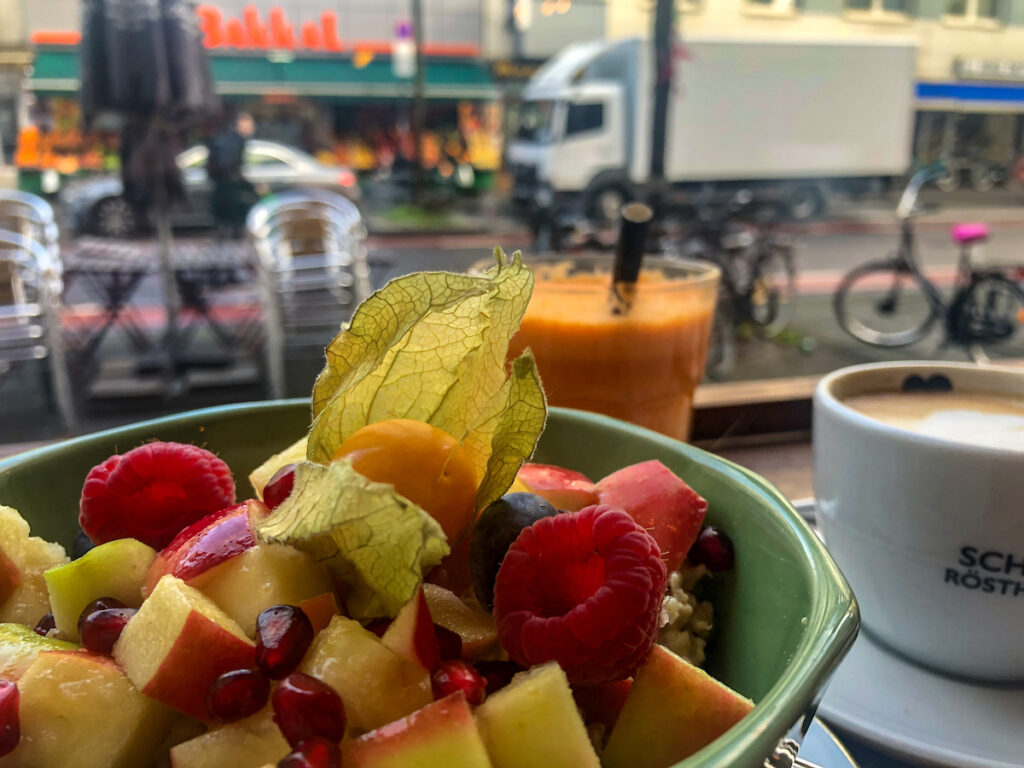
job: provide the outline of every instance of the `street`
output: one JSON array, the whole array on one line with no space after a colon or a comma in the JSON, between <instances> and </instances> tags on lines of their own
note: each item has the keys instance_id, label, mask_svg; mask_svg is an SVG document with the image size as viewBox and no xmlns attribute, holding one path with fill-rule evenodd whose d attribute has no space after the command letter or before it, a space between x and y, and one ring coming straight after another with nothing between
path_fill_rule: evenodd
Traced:
<instances>
[{"instance_id":1,"label":"street","mask_svg":"<svg viewBox=\"0 0 1024 768\"><path fill-rule=\"evenodd\" d=\"M741 333L737 343L736 366L723 380L736 381L821 374L839 367L866 362L912 358L967 360L964 350L941 347L940 323L927 339L905 348L885 349L873 348L847 335L837 324L832 311L832 292L844 273L856 265L887 256L897 244L898 228L889 200L838 207L830 219L794 226L798 293L790 327L775 340L764 340ZM494 246L531 253L531 235L510 218L493 219L481 215L478 231L451 233L391 233L370 235L367 246L373 286L378 287L394 277L416 270L465 270L477 262L490 260ZM923 215L916 223L920 261L932 279L948 288L956 267L959 252L947 234L951 223L961 221L992 221L990 241L975 254L989 263L1024 263L1024 205L1007 195L996 205L981 207L964 203ZM90 431L130 421L191 408L267 396L260 382L216 385L215 371L210 372L211 386L175 400L165 400L140 390L133 398L124 395L84 398L84 387L77 387L82 402L83 430ZM0 410L7 442L44 439L60 433L54 415L40 420L39 413L51 410L34 375L6 376ZM155 338L163 324L161 283L151 275L141 283L132 300L134 317ZM287 362L287 395L306 396L322 364L321 355L310 355ZM81 283L71 282L66 298L75 313L65 318L65 325L96 323L101 307ZM127 341L115 331L104 342L99 357L115 371L131 373L118 359L124 359ZM70 259L79 241L68 241L64 253ZM245 243L208 247L249 248ZM190 245L203 242L201 233Z\"/></svg>"}]
</instances>

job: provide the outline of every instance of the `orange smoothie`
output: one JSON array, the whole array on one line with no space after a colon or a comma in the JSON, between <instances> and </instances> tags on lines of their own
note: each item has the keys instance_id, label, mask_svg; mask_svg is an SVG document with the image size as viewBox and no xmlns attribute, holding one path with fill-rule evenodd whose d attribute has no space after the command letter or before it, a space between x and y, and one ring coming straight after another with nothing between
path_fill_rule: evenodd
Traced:
<instances>
[{"instance_id":1,"label":"orange smoothie","mask_svg":"<svg viewBox=\"0 0 1024 768\"><path fill-rule=\"evenodd\" d=\"M596 258L534 264L536 282L530 304L510 350L513 357L529 346L534 352L549 404L598 412L686 440L690 431L694 390L702 377L717 292L718 272L714 267L697 264L684 266L656 259L645 261L631 310L625 315L613 315L610 306L610 260Z\"/></svg>"}]
</instances>

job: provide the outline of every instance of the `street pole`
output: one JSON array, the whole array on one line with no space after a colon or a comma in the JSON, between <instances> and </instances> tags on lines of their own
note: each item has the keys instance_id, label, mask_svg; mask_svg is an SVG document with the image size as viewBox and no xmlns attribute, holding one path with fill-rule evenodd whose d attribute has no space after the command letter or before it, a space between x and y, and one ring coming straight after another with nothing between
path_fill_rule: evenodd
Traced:
<instances>
[{"instance_id":1,"label":"street pole","mask_svg":"<svg viewBox=\"0 0 1024 768\"><path fill-rule=\"evenodd\" d=\"M414 146L414 200L417 205L423 205L426 184L422 145L425 119L425 64L423 52L423 17L422 0L411 0L413 21L413 29L415 49L415 70L413 86L413 106L411 118L411 129Z\"/></svg>"},{"instance_id":2,"label":"street pole","mask_svg":"<svg viewBox=\"0 0 1024 768\"><path fill-rule=\"evenodd\" d=\"M658 219L662 216L667 187L665 176L665 157L668 115L668 107L672 84L673 62L673 0L657 0L653 28L655 81L654 86L653 129L648 195L648 200Z\"/></svg>"},{"instance_id":3,"label":"street pole","mask_svg":"<svg viewBox=\"0 0 1024 768\"><path fill-rule=\"evenodd\" d=\"M522 33L516 19L515 15L517 0L508 0L508 9L507 24L511 34L512 40L512 57L513 61L517 62L521 60L523 56L523 46Z\"/></svg>"}]
</instances>

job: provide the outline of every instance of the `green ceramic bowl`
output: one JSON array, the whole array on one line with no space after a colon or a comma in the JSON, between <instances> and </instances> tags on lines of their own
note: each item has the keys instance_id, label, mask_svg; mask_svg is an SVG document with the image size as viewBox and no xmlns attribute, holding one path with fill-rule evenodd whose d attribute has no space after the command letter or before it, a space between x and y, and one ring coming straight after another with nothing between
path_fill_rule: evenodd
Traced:
<instances>
[{"instance_id":1,"label":"green ceramic bowl","mask_svg":"<svg viewBox=\"0 0 1024 768\"><path fill-rule=\"evenodd\" d=\"M593 414L553 408L535 460L567 466L597 478L639 460L660 459L709 500L708 521L725 529L734 541L737 565L729 574L714 578L716 630L709 652L711 673L758 703L752 713L720 739L678 767L760 768L783 736L798 734L802 722L808 723L829 676L855 638L859 622L855 599L841 574L812 531L773 487L748 471L705 452L641 428ZM308 401L248 404L197 411L74 439L0 461L0 503L18 508L32 525L33 533L70 546L77 529L77 503L83 480L90 468L110 455L155 438L204 445L220 455L234 470L242 497L247 493L247 474L271 454L292 443L309 425Z\"/></svg>"}]
</instances>

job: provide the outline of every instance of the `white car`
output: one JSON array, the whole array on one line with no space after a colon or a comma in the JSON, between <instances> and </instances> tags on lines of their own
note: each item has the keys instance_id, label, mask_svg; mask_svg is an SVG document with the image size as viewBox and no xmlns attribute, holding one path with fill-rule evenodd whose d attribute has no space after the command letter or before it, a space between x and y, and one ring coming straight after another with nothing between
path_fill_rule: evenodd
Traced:
<instances>
[{"instance_id":1,"label":"white car","mask_svg":"<svg viewBox=\"0 0 1024 768\"><path fill-rule=\"evenodd\" d=\"M356 201L360 195L355 174L347 168L324 165L305 152L279 143L261 140L249 140L246 144L243 173L261 195L288 189L313 188L334 191ZM60 195L76 232L86 232L108 237L127 237L139 231L145 223L142 215L123 196L123 189L120 178L106 176L69 184ZM198 144L182 152L177 159L183 178L187 200L186 205L173 210L172 222L174 227L210 227L215 224L211 211L212 184L206 173L208 148Z\"/></svg>"}]
</instances>

